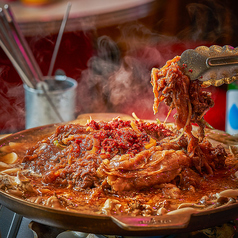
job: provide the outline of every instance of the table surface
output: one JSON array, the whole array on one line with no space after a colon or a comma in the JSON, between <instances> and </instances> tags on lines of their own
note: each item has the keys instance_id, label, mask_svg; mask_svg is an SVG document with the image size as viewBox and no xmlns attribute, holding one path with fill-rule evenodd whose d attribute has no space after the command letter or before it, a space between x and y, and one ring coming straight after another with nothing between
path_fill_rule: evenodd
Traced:
<instances>
[{"instance_id":1,"label":"table surface","mask_svg":"<svg viewBox=\"0 0 238 238\"><path fill-rule=\"evenodd\" d=\"M152 2L154 0L122 0L118 1L106 0L71 0L70 3L72 4L70 12L70 17L82 17L92 15L96 15L114 11L123 10L135 7L144 4ZM21 22L34 21L49 21L53 19L62 19L63 16L66 10L67 5L69 1L62 0L60 1L55 1L49 4L40 6L29 5L25 5L19 2L20 1L10 3L10 4L15 15L17 20Z\"/></svg>"}]
</instances>

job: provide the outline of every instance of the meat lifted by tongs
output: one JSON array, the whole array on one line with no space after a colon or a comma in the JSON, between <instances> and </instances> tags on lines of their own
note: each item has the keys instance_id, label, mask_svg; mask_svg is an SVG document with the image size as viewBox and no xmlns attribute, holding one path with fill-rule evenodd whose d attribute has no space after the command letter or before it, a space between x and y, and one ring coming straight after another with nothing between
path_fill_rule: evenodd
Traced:
<instances>
[{"instance_id":1,"label":"meat lifted by tongs","mask_svg":"<svg viewBox=\"0 0 238 238\"><path fill-rule=\"evenodd\" d=\"M211 97L211 92L203 91L201 85L202 83L198 80L192 80L184 73L182 69L178 64L180 57L178 56L173 59L168 61L161 69L153 68L151 78L151 83L153 87L154 97L154 106L153 104L154 113L158 113L158 108L161 101L164 101L166 105L170 108L170 112L171 111L176 108L176 113L174 116L176 125L178 130L182 129L181 136L185 133L189 137L188 152L192 156L195 152L198 147L198 141L203 139L205 135L204 131L206 124L207 124L203 118L205 114L214 104L214 103ZM199 128L198 138L192 134L192 123L198 124Z\"/></svg>"},{"instance_id":2,"label":"meat lifted by tongs","mask_svg":"<svg viewBox=\"0 0 238 238\"><path fill-rule=\"evenodd\" d=\"M220 46L214 45L210 47L201 46L193 50L190 49L183 52L181 58L178 62L178 64L185 74L192 80L198 80L203 82L203 87L207 87L211 85L219 86L225 83L228 84L238 79L238 48L234 48L227 45L222 47Z\"/></svg>"},{"instance_id":3,"label":"meat lifted by tongs","mask_svg":"<svg viewBox=\"0 0 238 238\"><path fill-rule=\"evenodd\" d=\"M203 118L205 114L214 104L210 92L202 90L203 87L206 87L211 85L218 86L224 83L230 83L234 81L238 78L238 48L234 48L230 46L226 46L222 47L213 45L209 48L204 46L200 46L194 50L186 50L182 55L170 60L160 69L154 68L151 75L151 83L153 87L154 97L154 106L153 104L154 113L157 113L160 102L164 101L166 105L170 107L170 112L175 108L177 112L174 116L176 125L178 130L182 129L181 136L184 132L189 138L188 152L194 153L197 147L198 143L197 141L203 139L205 135L204 128L208 125ZM196 139L192 133L192 132L192 123L196 123L199 127L199 135Z\"/></svg>"}]
</instances>

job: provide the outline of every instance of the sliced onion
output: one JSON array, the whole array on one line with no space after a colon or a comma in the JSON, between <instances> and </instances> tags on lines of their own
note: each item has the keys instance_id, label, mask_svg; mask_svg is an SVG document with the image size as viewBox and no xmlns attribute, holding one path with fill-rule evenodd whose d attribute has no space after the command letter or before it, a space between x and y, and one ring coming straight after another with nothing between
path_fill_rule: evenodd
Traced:
<instances>
[{"instance_id":1,"label":"sliced onion","mask_svg":"<svg viewBox=\"0 0 238 238\"><path fill-rule=\"evenodd\" d=\"M16 173L17 172L21 170L21 168L8 168L10 169L6 169L2 171L1 172L1 173L8 174Z\"/></svg>"},{"instance_id":2,"label":"sliced onion","mask_svg":"<svg viewBox=\"0 0 238 238\"><path fill-rule=\"evenodd\" d=\"M140 120L135 113L134 111L132 114L132 115L135 120Z\"/></svg>"},{"instance_id":3,"label":"sliced onion","mask_svg":"<svg viewBox=\"0 0 238 238\"><path fill-rule=\"evenodd\" d=\"M228 189L226 190L225 190L219 193L218 196L219 197L231 197L235 198L238 197L238 189Z\"/></svg>"},{"instance_id":4,"label":"sliced onion","mask_svg":"<svg viewBox=\"0 0 238 238\"><path fill-rule=\"evenodd\" d=\"M156 140L150 137L150 140L147 144L146 143L144 147L147 149L151 148L152 146L156 146L157 143Z\"/></svg>"},{"instance_id":5,"label":"sliced onion","mask_svg":"<svg viewBox=\"0 0 238 238\"><path fill-rule=\"evenodd\" d=\"M14 152L12 152L5 155L6 156L1 157L1 161L7 164L12 164L16 162L18 158L18 155Z\"/></svg>"},{"instance_id":6,"label":"sliced onion","mask_svg":"<svg viewBox=\"0 0 238 238\"><path fill-rule=\"evenodd\" d=\"M164 124L165 124L168 118L172 111L172 108L171 108L168 113L163 123Z\"/></svg>"},{"instance_id":7,"label":"sliced onion","mask_svg":"<svg viewBox=\"0 0 238 238\"><path fill-rule=\"evenodd\" d=\"M9 142L9 145L3 146L0 148L0 151L7 153L9 153L16 149L19 149L23 147L24 146L26 146L25 144L23 145L23 143L13 142Z\"/></svg>"},{"instance_id":8,"label":"sliced onion","mask_svg":"<svg viewBox=\"0 0 238 238\"><path fill-rule=\"evenodd\" d=\"M171 140L170 142L174 142L180 139L183 135L187 126L189 125L191 119L192 113L192 107L190 102L188 102L188 111L189 109L188 114L187 120L185 124L185 125L182 130L181 134L176 138Z\"/></svg>"},{"instance_id":9,"label":"sliced onion","mask_svg":"<svg viewBox=\"0 0 238 238\"><path fill-rule=\"evenodd\" d=\"M198 213L199 211L200 210L190 207L186 207L184 208L183 208L171 211L166 214L169 215L178 215L189 214Z\"/></svg>"}]
</instances>

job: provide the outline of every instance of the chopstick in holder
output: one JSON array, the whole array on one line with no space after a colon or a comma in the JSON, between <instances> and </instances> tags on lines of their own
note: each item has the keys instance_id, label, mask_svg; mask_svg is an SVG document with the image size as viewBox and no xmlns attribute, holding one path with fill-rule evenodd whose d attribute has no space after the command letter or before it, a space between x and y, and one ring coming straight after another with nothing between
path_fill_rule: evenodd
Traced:
<instances>
[{"instance_id":1,"label":"chopstick in holder","mask_svg":"<svg viewBox=\"0 0 238 238\"><path fill-rule=\"evenodd\" d=\"M25 83L28 87L41 89L46 97L46 98L60 120L62 122L64 121L48 94L46 84L43 80L43 76L41 71L20 29L17 23L14 18L13 14L9 6L5 4L4 8L5 12L1 7L0 10L0 37L1 35L0 44L1 46L11 61L18 72L22 79L23 83Z\"/></svg>"},{"instance_id":2,"label":"chopstick in holder","mask_svg":"<svg viewBox=\"0 0 238 238\"><path fill-rule=\"evenodd\" d=\"M9 24L12 29L12 33L14 34L15 41L16 41L29 66L31 70L34 75L35 79L39 82L43 80L43 75L38 64L35 59L31 50L27 43L25 38L22 33L18 24L15 19L14 15L9 5L5 4L4 9L5 9L7 14L7 18L9 19Z\"/></svg>"},{"instance_id":3,"label":"chopstick in holder","mask_svg":"<svg viewBox=\"0 0 238 238\"><path fill-rule=\"evenodd\" d=\"M52 73L56 59L58 52L61 41L64 31L67 21L71 7L71 3L70 1L67 5L67 8L61 24L58 36L57 38L55 47L53 53L52 58L50 64L49 70L48 72L48 76L51 76L52 74Z\"/></svg>"},{"instance_id":4,"label":"chopstick in holder","mask_svg":"<svg viewBox=\"0 0 238 238\"><path fill-rule=\"evenodd\" d=\"M15 44L11 36L9 36L8 30L7 28L5 16L1 7L0 10L0 44L2 48L16 69L20 76L23 82L28 86L34 88L35 86L32 81L31 78L31 76L29 70L27 70L26 66L24 63L24 58L23 60L17 52L18 52L15 46Z\"/></svg>"},{"instance_id":5,"label":"chopstick in holder","mask_svg":"<svg viewBox=\"0 0 238 238\"><path fill-rule=\"evenodd\" d=\"M33 80L35 81L34 75L32 73L31 69L30 69L27 61L26 60L26 59L19 48L19 46L15 40L14 35L16 35L12 31L6 16L2 8L0 14L1 18L2 28L1 27L2 33L3 33L5 38L5 42L8 42L8 48L13 56L14 56L15 61L17 61L19 65L28 77L28 79L32 81ZM36 85L36 82L32 82L32 84Z\"/></svg>"}]
</instances>

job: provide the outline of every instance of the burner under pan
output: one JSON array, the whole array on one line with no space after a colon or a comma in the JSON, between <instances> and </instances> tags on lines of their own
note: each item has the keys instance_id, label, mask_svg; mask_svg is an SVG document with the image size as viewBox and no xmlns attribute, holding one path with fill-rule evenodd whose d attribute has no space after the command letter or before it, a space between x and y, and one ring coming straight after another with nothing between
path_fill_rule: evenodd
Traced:
<instances>
[{"instance_id":1,"label":"burner under pan","mask_svg":"<svg viewBox=\"0 0 238 238\"><path fill-rule=\"evenodd\" d=\"M84 233L82 232L70 231L41 224L21 216L11 211L0 204L0 238L135 238L132 236L123 236L109 235L111 236L104 235ZM238 238L238 233L237 228L238 222L237 220L229 223L224 224L221 226L210 228L205 230L179 234L162 236L142 236L138 238L209 238L223 237L230 238Z\"/></svg>"}]
</instances>

